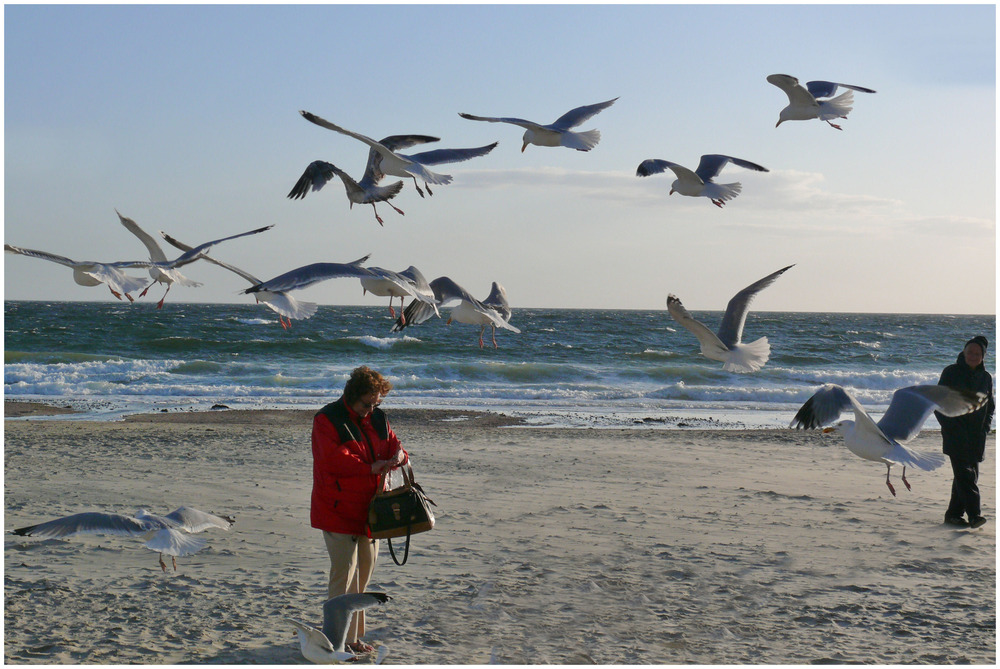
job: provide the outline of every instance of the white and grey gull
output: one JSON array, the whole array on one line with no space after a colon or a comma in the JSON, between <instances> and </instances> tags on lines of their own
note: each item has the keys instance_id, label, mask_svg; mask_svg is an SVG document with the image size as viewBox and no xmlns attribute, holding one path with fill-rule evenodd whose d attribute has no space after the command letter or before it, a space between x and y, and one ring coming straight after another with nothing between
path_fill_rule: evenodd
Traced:
<instances>
[{"instance_id":1,"label":"white and grey gull","mask_svg":"<svg viewBox=\"0 0 1000 669\"><path fill-rule=\"evenodd\" d=\"M639 164L636 174L641 177L649 176L670 169L677 177L671 185L670 195L676 192L681 195L696 197L708 197L717 207L722 208L726 202L738 196L742 190L741 183L720 184L712 181L730 161L737 166L761 172L769 172L767 168L747 160L720 154L707 154L702 156L696 170L692 171L688 168L672 162L660 159L647 159Z\"/></svg>"},{"instance_id":2,"label":"white and grey gull","mask_svg":"<svg viewBox=\"0 0 1000 669\"><path fill-rule=\"evenodd\" d=\"M782 90L788 96L789 104L779 112L779 119L775 127L786 121L819 119L826 122L835 129L842 130L841 126L833 123L833 119L845 118L853 108L853 91L875 94L875 90L859 86L820 80L811 81L802 86L797 78L784 74L773 74L766 77L768 82ZM848 90L836 97L832 97L840 87Z\"/></svg>"},{"instance_id":3,"label":"white and grey gull","mask_svg":"<svg viewBox=\"0 0 1000 669\"><path fill-rule=\"evenodd\" d=\"M449 277L443 276L435 279L429 284L440 307L453 306L447 321L449 325L454 321L481 326L478 342L480 349L484 347L483 337L487 326L491 328L493 345L497 349L496 328L502 328L517 333L522 331L509 323L511 312L504 288L498 282L493 282L490 294L486 299L480 301ZM417 325L424 322L437 312L428 302L412 301L403 312L391 331L398 332L410 325Z\"/></svg>"},{"instance_id":4,"label":"white and grey gull","mask_svg":"<svg viewBox=\"0 0 1000 669\"><path fill-rule=\"evenodd\" d=\"M758 293L770 285L780 276L794 265L789 265L753 283L737 293L729 302L718 331L714 333L691 315L675 295L669 294L667 300L668 311L675 320L697 338L701 348L701 354L710 359L724 362L725 371L742 372L757 372L768 360L770 353L770 346L766 336L747 344L742 343L743 330L751 302Z\"/></svg>"},{"instance_id":5,"label":"white and grey gull","mask_svg":"<svg viewBox=\"0 0 1000 669\"><path fill-rule=\"evenodd\" d=\"M347 637L351 616L355 613L384 603L391 598L384 593L373 592L349 593L328 599L323 606L323 627L319 629L297 620L289 618L285 619L296 628L302 654L308 660L314 663L327 664L357 660L358 656L348 650L346 646ZM380 646L375 664L380 664L387 654L385 646Z\"/></svg>"},{"instance_id":6,"label":"white and grey gull","mask_svg":"<svg viewBox=\"0 0 1000 669\"><path fill-rule=\"evenodd\" d=\"M545 147L556 147L560 146L575 149L579 151L590 151L599 143L601 135L598 130L576 131L571 129L581 124L615 103L617 97L607 101L575 108L564 114L551 124L542 124L515 117L486 117L463 113L458 114L463 118L476 121L508 123L525 128L521 152L530 144Z\"/></svg>"},{"instance_id":7,"label":"white and grey gull","mask_svg":"<svg viewBox=\"0 0 1000 669\"><path fill-rule=\"evenodd\" d=\"M165 515L152 514L144 509L139 509L134 516L102 512L84 512L13 530L15 535L45 538L62 538L80 534L119 535L145 538L145 547L160 554L158 563L163 571L167 570L163 555L171 555L174 570L177 570L176 557L190 555L203 549L208 543L202 538L188 536L188 533L196 533L215 527L228 530L235 521L234 517L213 515L190 507L183 506Z\"/></svg>"},{"instance_id":8,"label":"white and grey gull","mask_svg":"<svg viewBox=\"0 0 1000 669\"><path fill-rule=\"evenodd\" d=\"M887 466L886 485L894 497L896 492L889 479L891 467L895 463L902 466L902 480L907 489L912 489L905 475L907 466L913 466L930 472L944 464L944 455L938 452L922 453L905 445L918 435L925 420L935 410L946 416L958 416L977 410L986 402L987 396L983 393L937 385L915 385L896 390L884 415L876 423L852 394L838 384L826 384L802 405L788 427L807 429L819 428L835 422L844 411L853 411L855 419L836 422L832 427L826 427L823 432L837 431L843 436L845 445L852 453L866 460L883 463Z\"/></svg>"}]
</instances>

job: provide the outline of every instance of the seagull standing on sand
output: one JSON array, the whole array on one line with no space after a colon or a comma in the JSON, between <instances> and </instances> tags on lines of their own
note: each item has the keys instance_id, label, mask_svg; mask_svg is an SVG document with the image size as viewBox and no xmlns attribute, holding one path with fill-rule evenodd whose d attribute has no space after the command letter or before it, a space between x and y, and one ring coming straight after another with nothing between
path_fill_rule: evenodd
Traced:
<instances>
[{"instance_id":1,"label":"seagull standing on sand","mask_svg":"<svg viewBox=\"0 0 1000 669\"><path fill-rule=\"evenodd\" d=\"M518 118L506 117L485 117L464 113L458 113L462 118L478 121L507 123L519 126L524 128L522 153L529 144L548 147L562 146L582 151L588 151L594 148L600 140L600 133L597 129L580 132L571 130L612 105L618 97L604 102L578 107L568 112L549 125L544 125Z\"/></svg>"},{"instance_id":2,"label":"seagull standing on sand","mask_svg":"<svg viewBox=\"0 0 1000 669\"><path fill-rule=\"evenodd\" d=\"M673 170L677 178L672 184L669 194L676 192L682 195L696 197L708 197L717 207L722 208L725 202L738 196L742 189L741 183L719 184L712 181L729 162L741 167L767 173L768 169L747 160L719 154L707 154L702 156L698 168L694 171L675 163L659 159L646 159L638 166L636 174L643 177L663 172L667 169Z\"/></svg>"},{"instance_id":3,"label":"seagull standing on sand","mask_svg":"<svg viewBox=\"0 0 1000 669\"><path fill-rule=\"evenodd\" d=\"M806 401L796 414L789 427L809 429L820 427L838 419L842 412L853 409L855 420L844 420L824 429L823 433L835 431L840 432L848 449L861 458L886 464L886 484L894 497L896 493L888 477L893 463L903 465L902 480L908 491L911 487L905 476L906 466L914 466L930 472L944 464L944 456L940 453L923 454L904 445L918 435L925 420L935 410L947 416L958 416L977 410L987 401L985 393L961 390L939 385L918 385L901 388L895 391L885 415L876 423L854 397L842 387L828 383Z\"/></svg>"},{"instance_id":4,"label":"seagull standing on sand","mask_svg":"<svg viewBox=\"0 0 1000 669\"><path fill-rule=\"evenodd\" d=\"M344 184L351 209L354 204L371 204L377 221L381 227L384 221L378 214L375 202L384 202L398 213L404 216L404 211L387 202L398 194L403 187L403 181L397 181L387 186L378 186L371 171L367 169L360 182L356 181L345 172L328 162L318 160L309 164L287 196L291 199L303 199L309 191L318 191L335 176L339 176Z\"/></svg>"},{"instance_id":5,"label":"seagull standing on sand","mask_svg":"<svg viewBox=\"0 0 1000 669\"><path fill-rule=\"evenodd\" d=\"M145 547L159 553L159 566L166 573L166 564L163 559L164 554L172 556L173 570L177 570L176 557L189 555L198 552L208 544L204 539L188 536L184 533L197 533L214 526L228 530L235 521L233 517L213 515L190 507L181 507L163 516L148 513L145 509L139 509L134 517L114 513L94 512L79 513L38 524L13 530L15 535L45 538L60 538L81 534L95 534L129 536L140 536L146 539Z\"/></svg>"},{"instance_id":6,"label":"seagull standing on sand","mask_svg":"<svg viewBox=\"0 0 1000 669\"><path fill-rule=\"evenodd\" d=\"M493 282L490 295L483 301L478 300L447 276L442 276L430 282L430 286L441 307L458 302L451 312L447 324L454 321L481 326L478 342L481 349L484 347L483 336L487 326L491 327L493 345L498 348L495 335L497 327L520 333L519 329L509 324L511 313L507 300L505 290L498 282ZM418 325L434 315L435 311L425 302L412 301L390 331L397 332L410 325Z\"/></svg>"},{"instance_id":7,"label":"seagull standing on sand","mask_svg":"<svg viewBox=\"0 0 1000 669\"><path fill-rule=\"evenodd\" d=\"M173 283L178 283L183 286L192 287L197 287L203 284L189 279L176 270L153 267L148 270L153 282L146 286L138 297L143 297L151 286L157 282L166 284L167 288L157 305L158 309L162 308L165 298ZM147 233L133 220L122 215L116 210L122 224L125 228L131 232L146 246L151 260L160 263L167 263L168 261L162 249L153 237Z\"/></svg>"},{"instance_id":8,"label":"seagull standing on sand","mask_svg":"<svg viewBox=\"0 0 1000 669\"><path fill-rule=\"evenodd\" d=\"M750 303L759 292L773 283L777 278L794 265L789 265L759 280L737 293L729 302L717 335L692 317L675 295L669 294L667 300L668 311L677 322L695 335L701 345L701 354L710 359L724 362L724 370L735 372L756 372L769 360L770 346L766 336L748 344L741 343L743 330Z\"/></svg>"},{"instance_id":9,"label":"seagull standing on sand","mask_svg":"<svg viewBox=\"0 0 1000 669\"><path fill-rule=\"evenodd\" d=\"M399 273L376 267L367 268L376 276L359 278L364 292L383 297L390 297L389 311L392 318L397 317L391 301L396 297L400 298L400 309L402 314L404 298L415 292L423 296L422 301L433 305L436 314L440 315L437 309L437 301L429 284L424 276L416 267L412 265Z\"/></svg>"},{"instance_id":10,"label":"seagull standing on sand","mask_svg":"<svg viewBox=\"0 0 1000 669\"><path fill-rule=\"evenodd\" d=\"M324 603L323 610L324 621L322 631L292 618L285 619L297 629L301 651L304 657L313 663L326 664L355 660L357 656L346 649L347 634L351 616L356 612L384 603L391 598L383 593L368 592L343 594L329 599ZM381 646L375 663L380 664L387 654L385 647Z\"/></svg>"},{"instance_id":11,"label":"seagull standing on sand","mask_svg":"<svg viewBox=\"0 0 1000 669\"><path fill-rule=\"evenodd\" d=\"M810 81L803 87L797 78L783 74L772 74L767 77L767 81L785 92L789 100L789 105L782 109L775 127L788 120L808 120L816 118L826 122L835 129L842 130L840 126L831 121L837 118L846 118L853 107L853 91L875 94L875 90L858 86L826 81ZM849 89L836 98L822 100L818 98L831 98L839 88Z\"/></svg>"},{"instance_id":12,"label":"seagull standing on sand","mask_svg":"<svg viewBox=\"0 0 1000 669\"><path fill-rule=\"evenodd\" d=\"M66 257L44 251L23 248L4 243L4 251L41 259L70 267L73 271L73 280L79 285L89 287L106 284L111 292L117 299L121 300L123 295L132 303L135 299L129 294L148 285L145 279L128 275L112 263L104 263L93 261L76 261Z\"/></svg>"}]
</instances>

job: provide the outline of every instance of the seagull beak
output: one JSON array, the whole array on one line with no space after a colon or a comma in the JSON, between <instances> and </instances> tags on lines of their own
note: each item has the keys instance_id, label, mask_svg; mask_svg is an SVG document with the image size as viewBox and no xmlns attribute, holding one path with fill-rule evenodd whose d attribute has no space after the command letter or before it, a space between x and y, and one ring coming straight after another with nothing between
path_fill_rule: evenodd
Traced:
<instances>
[{"instance_id":1,"label":"seagull beak","mask_svg":"<svg viewBox=\"0 0 1000 669\"><path fill-rule=\"evenodd\" d=\"M822 433L826 434L828 433L835 432L837 428L830 426L832 427L829 427L823 428Z\"/></svg>"},{"instance_id":2,"label":"seagull beak","mask_svg":"<svg viewBox=\"0 0 1000 669\"><path fill-rule=\"evenodd\" d=\"M522 146L521 152L523 153L528 145L530 143L526 141L525 141Z\"/></svg>"},{"instance_id":3,"label":"seagull beak","mask_svg":"<svg viewBox=\"0 0 1000 669\"><path fill-rule=\"evenodd\" d=\"M775 126L777 128L783 121L783 119L782 119L778 121Z\"/></svg>"},{"instance_id":4,"label":"seagull beak","mask_svg":"<svg viewBox=\"0 0 1000 669\"><path fill-rule=\"evenodd\" d=\"M675 190L673 188L670 190L668 195L670 195L674 194Z\"/></svg>"}]
</instances>

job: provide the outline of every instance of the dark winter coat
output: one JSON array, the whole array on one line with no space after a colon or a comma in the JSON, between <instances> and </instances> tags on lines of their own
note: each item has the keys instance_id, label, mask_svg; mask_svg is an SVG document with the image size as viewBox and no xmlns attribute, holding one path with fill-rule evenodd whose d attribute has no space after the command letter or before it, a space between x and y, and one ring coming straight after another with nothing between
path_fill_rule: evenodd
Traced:
<instances>
[{"instance_id":1,"label":"dark winter coat","mask_svg":"<svg viewBox=\"0 0 1000 669\"><path fill-rule=\"evenodd\" d=\"M989 399L983 407L974 412L954 417L947 417L935 411L935 415L941 426L943 442L943 452L947 455L971 462L982 462L984 458L986 436L990 429L995 408L992 378L982 363L974 369L970 369L960 352L956 363L945 368L939 380L939 385L986 393Z\"/></svg>"}]
</instances>

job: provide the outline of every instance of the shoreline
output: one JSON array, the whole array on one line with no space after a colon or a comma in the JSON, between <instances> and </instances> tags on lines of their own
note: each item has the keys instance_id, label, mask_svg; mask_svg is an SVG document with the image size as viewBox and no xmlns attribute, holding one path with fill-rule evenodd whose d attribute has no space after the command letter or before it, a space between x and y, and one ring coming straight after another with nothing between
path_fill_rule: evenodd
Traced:
<instances>
[{"instance_id":1,"label":"shoreline","mask_svg":"<svg viewBox=\"0 0 1000 669\"><path fill-rule=\"evenodd\" d=\"M407 565L394 566L383 545L370 590L389 593L392 601L370 613L367 641L389 647L388 664L651 664L994 664L996 660L996 541L995 435L990 436L980 482L988 525L973 531L944 525L951 470L906 471L913 490L904 489L894 466L895 498L885 488L885 467L855 458L837 436L799 430L510 429L509 418L481 412L387 409L394 428L410 454L417 480L437 505L435 530L414 536ZM310 527L312 411L230 411L143 414L116 422L22 418L5 421L5 662L22 664L141 663L305 664L287 617L319 624L329 562L319 531ZM65 515L97 510L132 514L139 506L161 513L183 505L237 517L231 531L205 531L206 549L178 560L179 571L163 573L139 538L87 535L54 540L15 536L9 530ZM912 444L924 451L940 448L940 435L922 433Z\"/></svg>"}]
</instances>

